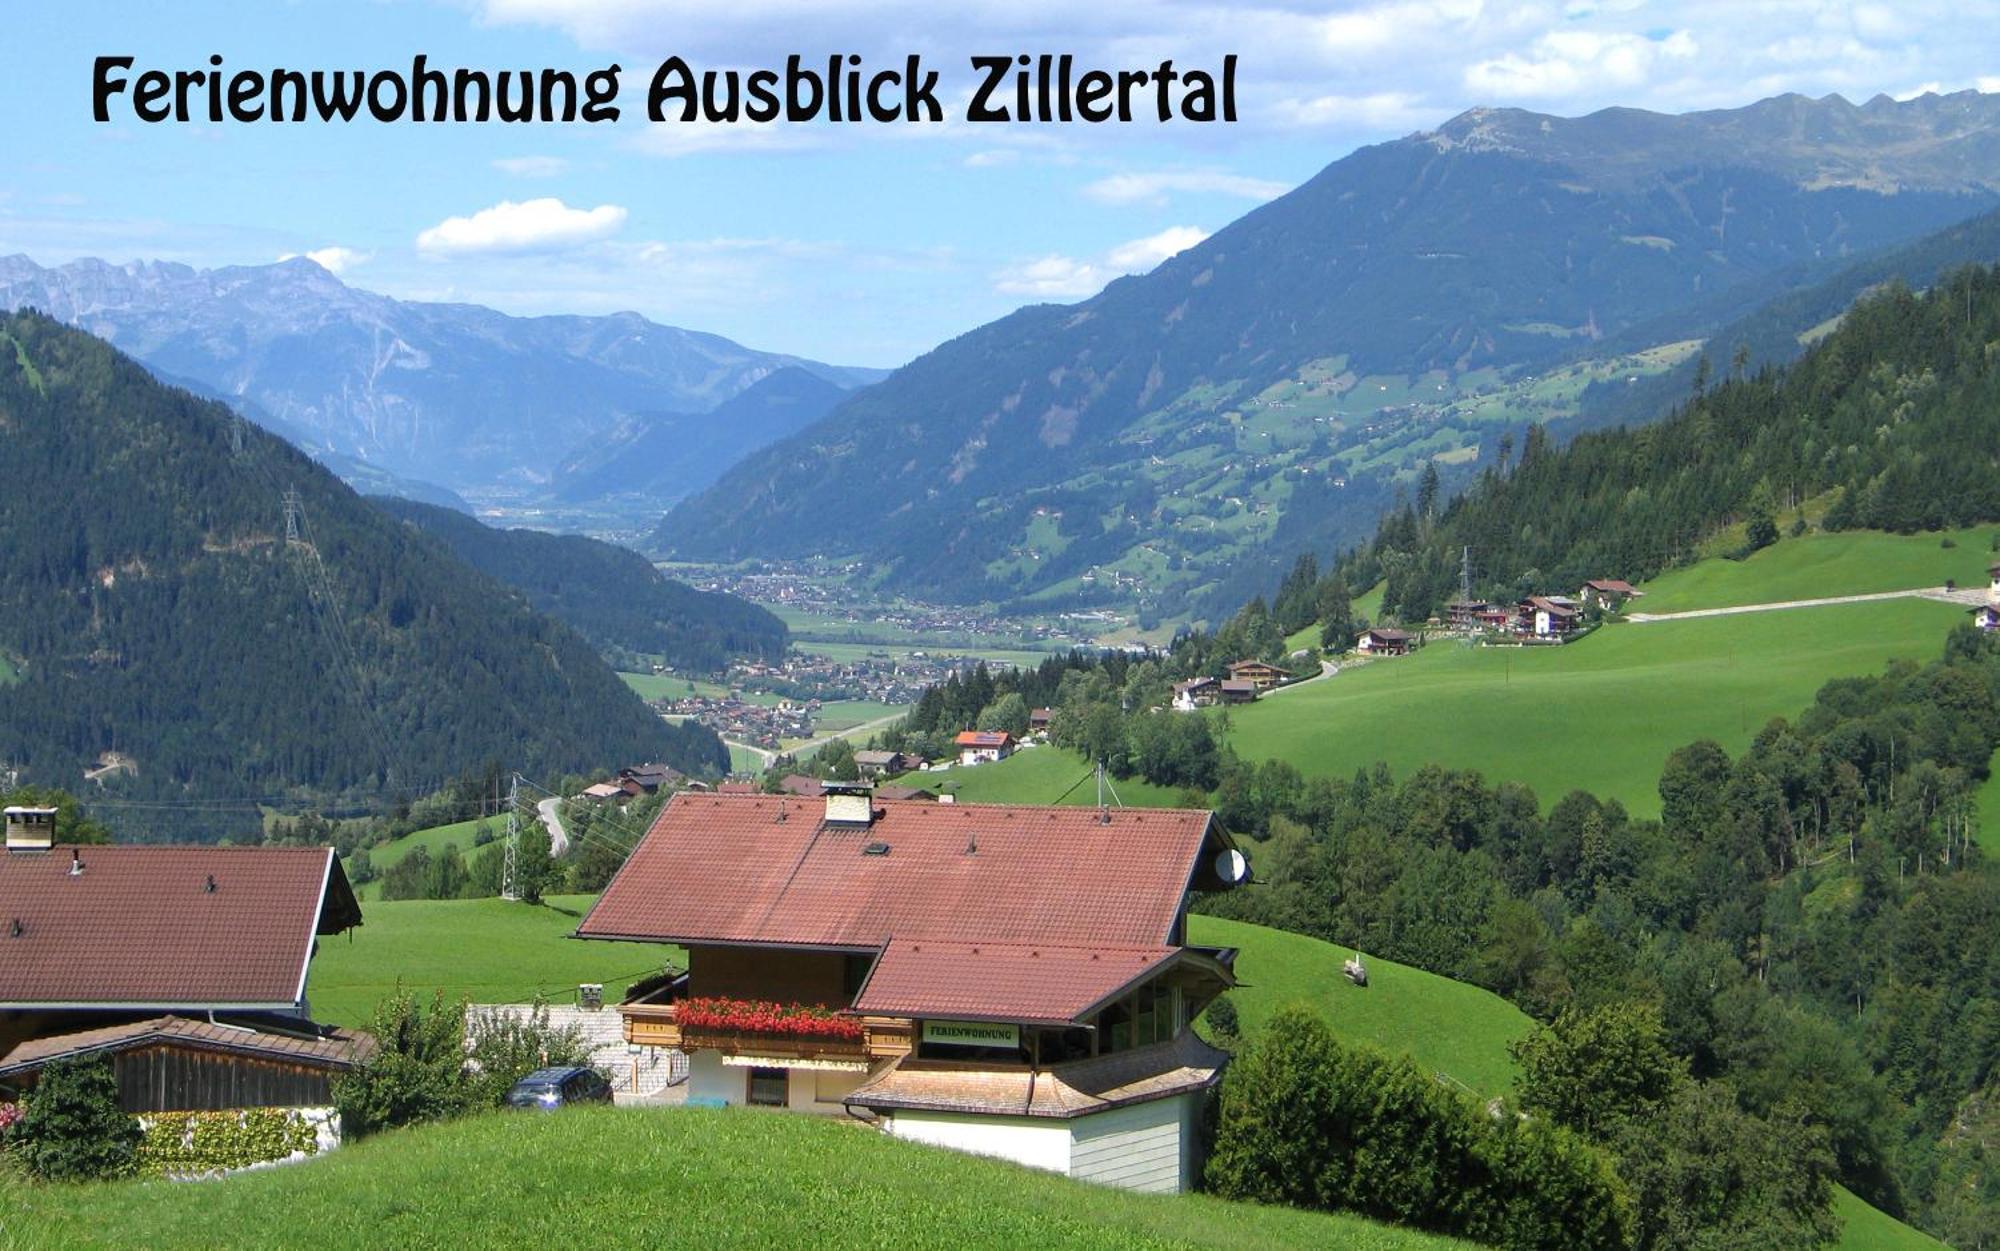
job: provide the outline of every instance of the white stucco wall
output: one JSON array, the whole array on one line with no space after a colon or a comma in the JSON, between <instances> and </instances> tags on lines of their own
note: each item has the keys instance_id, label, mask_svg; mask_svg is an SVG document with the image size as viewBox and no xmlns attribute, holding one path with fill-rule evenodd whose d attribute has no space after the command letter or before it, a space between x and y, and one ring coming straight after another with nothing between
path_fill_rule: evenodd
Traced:
<instances>
[{"instance_id":1,"label":"white stucco wall","mask_svg":"<svg viewBox=\"0 0 2000 1251\"><path fill-rule=\"evenodd\" d=\"M899 1110L886 1118L888 1132L899 1138L1010 1160L1027 1166L1062 1173L1069 1172L1071 1129L1066 1121L1054 1119Z\"/></svg>"},{"instance_id":2,"label":"white stucco wall","mask_svg":"<svg viewBox=\"0 0 2000 1251\"><path fill-rule=\"evenodd\" d=\"M723 1065L721 1053L702 1049L689 1055L688 1100L720 1099L733 1107L747 1102L747 1085L748 1069Z\"/></svg>"}]
</instances>

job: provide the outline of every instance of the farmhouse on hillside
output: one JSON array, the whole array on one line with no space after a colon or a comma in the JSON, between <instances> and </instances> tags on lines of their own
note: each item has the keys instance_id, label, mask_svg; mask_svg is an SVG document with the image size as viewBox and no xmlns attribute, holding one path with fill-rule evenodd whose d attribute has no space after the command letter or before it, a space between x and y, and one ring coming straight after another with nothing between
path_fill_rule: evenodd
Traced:
<instances>
[{"instance_id":1,"label":"farmhouse on hillside","mask_svg":"<svg viewBox=\"0 0 2000 1251\"><path fill-rule=\"evenodd\" d=\"M1356 650L1365 655L1403 655L1409 651L1414 638L1409 632L1391 628L1372 628L1362 632L1356 641Z\"/></svg>"},{"instance_id":2,"label":"farmhouse on hillside","mask_svg":"<svg viewBox=\"0 0 2000 1251\"><path fill-rule=\"evenodd\" d=\"M874 778L899 774L921 768L924 762L919 757L896 751L865 749L854 752L854 758L858 771L863 778Z\"/></svg>"},{"instance_id":3,"label":"farmhouse on hillside","mask_svg":"<svg viewBox=\"0 0 2000 1251\"><path fill-rule=\"evenodd\" d=\"M1228 1058L1189 1029L1207 1003L1232 985L1233 950L1187 946L1184 921L1190 892L1228 889L1248 875L1246 862L1208 812L879 802L865 786L836 785L814 806L785 797L675 796L576 931L584 939L678 943L689 953L686 974L620 1005L629 1043L689 1053L689 1102L768 1106L867 1120L891 1135L991 1155L1091 1180L1155 1192L1188 1190L1199 1173L1197 1120Z\"/></svg>"},{"instance_id":4,"label":"farmhouse on hillside","mask_svg":"<svg viewBox=\"0 0 2000 1251\"><path fill-rule=\"evenodd\" d=\"M1212 677L1202 676L1176 683L1173 687L1172 708L1177 711L1191 712L1214 704L1221 697L1218 681Z\"/></svg>"},{"instance_id":5,"label":"farmhouse on hillside","mask_svg":"<svg viewBox=\"0 0 2000 1251\"><path fill-rule=\"evenodd\" d=\"M1644 594L1626 581L1615 579L1596 579L1585 582L1576 599L1584 605L1602 610L1615 609L1631 599L1640 597Z\"/></svg>"},{"instance_id":6,"label":"farmhouse on hillside","mask_svg":"<svg viewBox=\"0 0 2000 1251\"><path fill-rule=\"evenodd\" d=\"M1517 628L1520 634L1546 638L1560 638L1574 631L1580 609L1576 601L1560 596L1532 596L1521 601L1517 609Z\"/></svg>"},{"instance_id":7,"label":"farmhouse on hillside","mask_svg":"<svg viewBox=\"0 0 2000 1251\"><path fill-rule=\"evenodd\" d=\"M968 730L958 734L954 741L962 765L972 765L997 762L1005 759L1012 754L1015 744L1011 733L1004 731L984 731Z\"/></svg>"},{"instance_id":8,"label":"farmhouse on hillside","mask_svg":"<svg viewBox=\"0 0 2000 1251\"><path fill-rule=\"evenodd\" d=\"M1233 678L1223 680L1218 687L1222 703L1227 704L1245 704L1253 702L1257 699L1261 689L1254 680L1246 678Z\"/></svg>"},{"instance_id":9,"label":"farmhouse on hillside","mask_svg":"<svg viewBox=\"0 0 2000 1251\"><path fill-rule=\"evenodd\" d=\"M1249 680L1261 691L1272 688L1290 680L1291 674L1281 667L1260 661L1248 660L1233 663L1228 666L1229 678L1236 680Z\"/></svg>"},{"instance_id":10,"label":"farmhouse on hillside","mask_svg":"<svg viewBox=\"0 0 2000 1251\"><path fill-rule=\"evenodd\" d=\"M137 1113L270 1107L327 1108L333 1079L365 1055L366 1036L313 1024L305 986L317 936L337 934L361 923L359 906L332 848L117 845L57 846L52 809L8 808L6 850L0 861L0 1097L31 1089L43 1066L53 1060L94 1055L110 1056L125 1111Z\"/></svg>"},{"instance_id":11,"label":"farmhouse on hillside","mask_svg":"<svg viewBox=\"0 0 2000 1251\"><path fill-rule=\"evenodd\" d=\"M2000 630L2000 607L1990 603L1976 607L1972 610L1974 626L1983 631L1993 631Z\"/></svg>"}]
</instances>

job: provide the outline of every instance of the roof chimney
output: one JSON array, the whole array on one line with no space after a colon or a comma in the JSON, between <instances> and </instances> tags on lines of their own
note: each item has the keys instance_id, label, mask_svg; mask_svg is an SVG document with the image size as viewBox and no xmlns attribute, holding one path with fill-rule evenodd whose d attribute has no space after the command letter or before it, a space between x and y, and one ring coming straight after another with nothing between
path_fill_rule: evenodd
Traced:
<instances>
[{"instance_id":1,"label":"roof chimney","mask_svg":"<svg viewBox=\"0 0 2000 1251\"><path fill-rule=\"evenodd\" d=\"M31 807L9 806L4 811L6 845L8 852L46 852L53 847L57 809L50 807Z\"/></svg>"},{"instance_id":2,"label":"roof chimney","mask_svg":"<svg viewBox=\"0 0 2000 1251\"><path fill-rule=\"evenodd\" d=\"M871 786L857 783L827 782L824 787L824 819L827 823L850 827L865 828L872 824L874 813Z\"/></svg>"}]
</instances>

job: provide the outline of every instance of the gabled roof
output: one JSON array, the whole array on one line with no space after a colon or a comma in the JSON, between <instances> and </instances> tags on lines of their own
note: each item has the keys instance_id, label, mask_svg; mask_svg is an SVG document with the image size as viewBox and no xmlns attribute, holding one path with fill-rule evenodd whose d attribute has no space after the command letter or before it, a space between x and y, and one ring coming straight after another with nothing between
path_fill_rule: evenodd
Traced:
<instances>
[{"instance_id":1,"label":"gabled roof","mask_svg":"<svg viewBox=\"0 0 2000 1251\"><path fill-rule=\"evenodd\" d=\"M827 824L820 804L772 796L680 795L673 797L578 929L580 937L721 944L758 944L874 951L896 938L1151 949L1168 944L1191 881L1229 841L1203 811L910 803L882 804L867 826Z\"/></svg>"},{"instance_id":2,"label":"gabled roof","mask_svg":"<svg viewBox=\"0 0 2000 1251\"><path fill-rule=\"evenodd\" d=\"M61 845L50 851L0 854L0 1007L124 1007L293 1011L301 1004L315 937L359 925L361 911L331 848Z\"/></svg>"},{"instance_id":3,"label":"gabled roof","mask_svg":"<svg viewBox=\"0 0 2000 1251\"><path fill-rule=\"evenodd\" d=\"M1034 944L976 943L897 938L885 948L852 1006L854 1012L898 1017L978 1019L1061 1025L1079 1020L1179 956L1181 949L1162 945L1142 948L1092 948Z\"/></svg>"},{"instance_id":4,"label":"gabled roof","mask_svg":"<svg viewBox=\"0 0 2000 1251\"><path fill-rule=\"evenodd\" d=\"M1603 592L1609 592L1627 596L1636 596L1643 594L1626 581L1617 579L1595 579L1589 581L1585 584L1587 588Z\"/></svg>"},{"instance_id":5,"label":"gabled roof","mask_svg":"<svg viewBox=\"0 0 2000 1251\"><path fill-rule=\"evenodd\" d=\"M320 1068L350 1068L374 1050L374 1039L366 1033L336 1028L311 1036L167 1016L34 1039L20 1044L0 1061L0 1077L10 1077L37 1070L51 1061L132 1050L162 1042L190 1050L265 1057L288 1063Z\"/></svg>"},{"instance_id":6,"label":"gabled roof","mask_svg":"<svg viewBox=\"0 0 2000 1251\"><path fill-rule=\"evenodd\" d=\"M1409 641L1414 637L1411 633L1403 630L1391 628L1371 628L1362 632L1362 637L1370 637L1387 642L1404 642Z\"/></svg>"},{"instance_id":7,"label":"gabled roof","mask_svg":"<svg viewBox=\"0 0 2000 1251\"><path fill-rule=\"evenodd\" d=\"M977 731L970 730L959 732L954 741L958 747L992 748L1005 747L1012 743L1012 735L1005 731Z\"/></svg>"}]
</instances>

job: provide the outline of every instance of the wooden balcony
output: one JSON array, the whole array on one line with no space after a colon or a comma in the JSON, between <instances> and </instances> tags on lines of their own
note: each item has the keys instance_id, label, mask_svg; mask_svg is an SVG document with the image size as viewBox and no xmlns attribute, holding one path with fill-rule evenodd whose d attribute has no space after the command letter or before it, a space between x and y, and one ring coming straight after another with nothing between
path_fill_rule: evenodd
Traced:
<instances>
[{"instance_id":1,"label":"wooden balcony","mask_svg":"<svg viewBox=\"0 0 2000 1251\"><path fill-rule=\"evenodd\" d=\"M914 1046L914 1023L906 1019L868 1016L860 1018L865 1035L860 1039L785 1036L682 1026L676 1018L675 1003L638 1001L619 1004L626 1041L637 1045L670 1048L688 1052L711 1049L726 1055L769 1055L808 1059L885 1059L907 1055Z\"/></svg>"}]
</instances>

